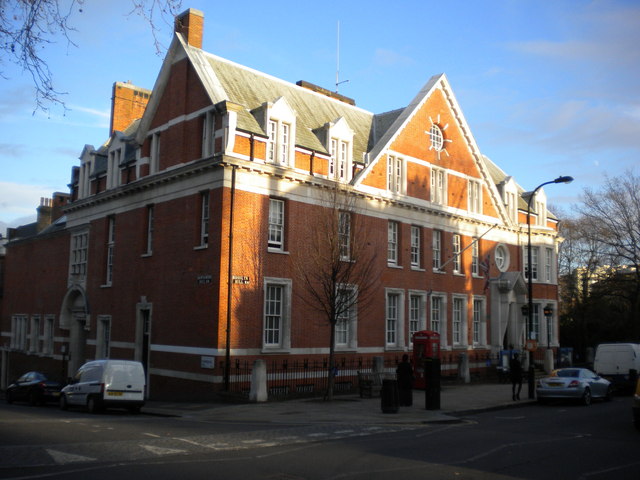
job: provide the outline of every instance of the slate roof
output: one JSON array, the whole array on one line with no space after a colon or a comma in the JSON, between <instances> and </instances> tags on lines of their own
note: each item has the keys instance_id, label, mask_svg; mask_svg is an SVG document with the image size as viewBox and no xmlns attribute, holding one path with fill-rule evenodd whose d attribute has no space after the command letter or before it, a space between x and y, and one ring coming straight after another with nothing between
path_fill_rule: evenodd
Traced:
<instances>
[{"instance_id":1,"label":"slate roof","mask_svg":"<svg viewBox=\"0 0 640 480\"><path fill-rule=\"evenodd\" d=\"M219 96L221 88L224 92L225 98L215 99L218 101L227 100L246 107L238 116L238 127L245 131L266 136L266 132L262 129L251 112L260 107L266 102L273 102L283 96L296 114L296 145L319 152L328 153L325 147L313 131L328 123L343 118L354 132L353 161L362 161L363 155L371 149L375 141L372 132L390 127L388 119L393 114L384 114L378 119L370 112L305 88L234 63L211 54L202 52L208 63L210 70L206 73L215 75ZM378 125L374 130L374 118Z\"/></svg>"}]
</instances>

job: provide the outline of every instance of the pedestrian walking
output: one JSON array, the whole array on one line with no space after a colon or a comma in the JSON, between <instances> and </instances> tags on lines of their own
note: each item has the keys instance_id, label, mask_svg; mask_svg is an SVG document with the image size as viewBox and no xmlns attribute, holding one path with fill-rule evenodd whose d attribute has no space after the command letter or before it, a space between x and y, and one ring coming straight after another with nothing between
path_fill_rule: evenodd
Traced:
<instances>
[{"instance_id":1,"label":"pedestrian walking","mask_svg":"<svg viewBox=\"0 0 640 480\"><path fill-rule=\"evenodd\" d=\"M413 369L409 361L409 356L404 353L401 363L399 363L396 370L399 396L399 406L411 406L412 404L413 396L412 391L414 378Z\"/></svg>"},{"instance_id":2,"label":"pedestrian walking","mask_svg":"<svg viewBox=\"0 0 640 480\"><path fill-rule=\"evenodd\" d=\"M510 361L509 368L510 366L510 377L512 385L512 396L513 400L520 400L520 392L522 387L523 377L522 365L519 359L519 354L515 353Z\"/></svg>"}]
</instances>

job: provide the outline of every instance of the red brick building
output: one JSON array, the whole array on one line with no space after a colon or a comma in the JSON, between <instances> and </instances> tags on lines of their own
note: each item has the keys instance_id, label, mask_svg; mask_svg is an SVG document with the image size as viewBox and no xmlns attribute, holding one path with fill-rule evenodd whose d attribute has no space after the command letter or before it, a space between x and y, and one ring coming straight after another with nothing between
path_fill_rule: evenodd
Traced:
<instances>
[{"instance_id":1,"label":"red brick building","mask_svg":"<svg viewBox=\"0 0 640 480\"><path fill-rule=\"evenodd\" d=\"M32 235L14 236L7 245L1 322L3 379L32 368L71 372L86 360L105 357L141 360L147 368L151 397L182 391L200 397L220 389L224 379L218 367L228 359L325 359L330 351L327 318L310 306L299 273L314 268L310 249L327 208L327 193L340 190L351 208L340 212L336 226L343 261L355 263L349 250L363 244L375 274L367 299L342 314L336 327L336 352L345 358L398 357L411 350L412 332L427 329L440 332L444 372L455 370L460 353L468 354L473 369L484 369L503 347L523 347L526 327L520 308L526 303L527 198L520 186L480 152L445 74L432 77L407 107L378 115L359 108L352 100L301 81L295 85L202 51L203 13L190 9L176 20L176 33L152 92L119 82L114 85L111 136L102 147L84 146L80 165L73 170L70 199L49 226ZM533 330L542 344L557 348L557 220L547 209L542 189L535 197L532 219ZM342 287L357 296L365 291L356 281ZM545 306L553 307L552 317L542 317Z\"/></svg>"}]
</instances>

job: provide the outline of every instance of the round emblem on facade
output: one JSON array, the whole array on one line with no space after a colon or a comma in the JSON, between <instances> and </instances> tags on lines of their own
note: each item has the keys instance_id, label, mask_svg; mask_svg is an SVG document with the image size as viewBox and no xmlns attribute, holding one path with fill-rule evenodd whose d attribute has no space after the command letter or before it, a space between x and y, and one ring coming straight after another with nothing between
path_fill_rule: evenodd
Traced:
<instances>
[{"instance_id":1,"label":"round emblem on facade","mask_svg":"<svg viewBox=\"0 0 640 480\"><path fill-rule=\"evenodd\" d=\"M504 272L508 269L509 265L509 252L505 245L499 244L495 249L494 254L495 264L499 271Z\"/></svg>"}]
</instances>

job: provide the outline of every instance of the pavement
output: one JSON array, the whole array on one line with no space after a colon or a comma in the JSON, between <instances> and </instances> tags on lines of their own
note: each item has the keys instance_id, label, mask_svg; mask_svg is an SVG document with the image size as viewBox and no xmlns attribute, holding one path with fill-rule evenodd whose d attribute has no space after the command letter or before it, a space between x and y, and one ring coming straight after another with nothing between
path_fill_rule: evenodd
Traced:
<instances>
[{"instance_id":1,"label":"pavement","mask_svg":"<svg viewBox=\"0 0 640 480\"><path fill-rule=\"evenodd\" d=\"M321 398L311 398L271 401L256 403L204 403L148 401L141 411L147 415L174 416L211 421L284 424L307 423L380 424L416 424L444 422L453 422L471 414L485 411L512 408L530 404L535 401L527 398L527 385L524 383L520 396L521 400L512 401L510 383L457 383L441 385L440 393L440 409L426 409L427 406L433 407L434 401L428 402L424 390L413 390L413 405L399 407L397 413L383 413L381 398L361 398L357 395L336 394L331 402L325 401Z\"/></svg>"}]
</instances>

